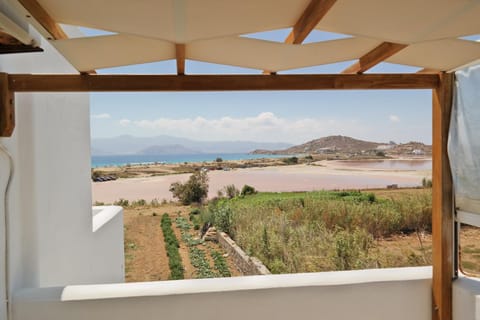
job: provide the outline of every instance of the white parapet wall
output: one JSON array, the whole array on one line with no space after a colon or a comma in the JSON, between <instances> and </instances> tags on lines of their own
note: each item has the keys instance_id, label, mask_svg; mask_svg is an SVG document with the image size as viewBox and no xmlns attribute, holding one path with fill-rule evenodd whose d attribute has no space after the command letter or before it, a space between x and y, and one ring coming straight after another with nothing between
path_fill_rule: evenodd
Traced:
<instances>
[{"instance_id":1,"label":"white parapet wall","mask_svg":"<svg viewBox=\"0 0 480 320\"><path fill-rule=\"evenodd\" d=\"M91 254L85 259L90 259L92 267L95 271L90 274L90 283L116 283L124 281L124 245L123 222L123 208L119 206L96 206L92 208L92 232L89 239L93 244Z\"/></svg>"},{"instance_id":2,"label":"white parapet wall","mask_svg":"<svg viewBox=\"0 0 480 320\"><path fill-rule=\"evenodd\" d=\"M228 278L101 285L84 285L38 289L27 289L17 292L13 300L13 320L61 320L99 319L132 320L161 319L176 320L193 319L197 320L226 319L232 320L261 319L289 320L296 319L375 320L431 320L431 267L414 268L383 269L302 274L254 276Z\"/></svg>"},{"instance_id":3,"label":"white parapet wall","mask_svg":"<svg viewBox=\"0 0 480 320\"><path fill-rule=\"evenodd\" d=\"M462 275L460 275L459 278L455 279L453 283L453 320L480 320L480 279L472 278Z\"/></svg>"}]
</instances>

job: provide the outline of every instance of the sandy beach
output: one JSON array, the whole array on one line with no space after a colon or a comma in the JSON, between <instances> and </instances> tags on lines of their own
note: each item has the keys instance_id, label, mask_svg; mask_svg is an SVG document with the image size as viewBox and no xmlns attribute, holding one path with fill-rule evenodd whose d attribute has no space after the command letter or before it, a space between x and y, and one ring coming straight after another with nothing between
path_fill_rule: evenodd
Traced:
<instances>
[{"instance_id":1,"label":"sandy beach","mask_svg":"<svg viewBox=\"0 0 480 320\"><path fill-rule=\"evenodd\" d=\"M346 166L335 161L321 161L311 165L306 164L286 166L275 166L260 168L233 169L229 171L212 171L208 172L209 180L209 197L215 197L218 191L230 184L235 184L239 189L246 184L250 185L261 191L281 192L290 191L307 191L327 189L355 189L384 188L388 185L396 184L400 187L413 187L421 185L422 178L431 176L431 170L397 170L387 169L381 170L358 166ZM92 183L93 201L112 203L121 198L131 200L144 199L148 201L155 199L160 200L173 200L169 187L171 183L178 181L183 182L189 178L190 174L175 174L160 176L123 179L108 182Z\"/></svg>"}]
</instances>

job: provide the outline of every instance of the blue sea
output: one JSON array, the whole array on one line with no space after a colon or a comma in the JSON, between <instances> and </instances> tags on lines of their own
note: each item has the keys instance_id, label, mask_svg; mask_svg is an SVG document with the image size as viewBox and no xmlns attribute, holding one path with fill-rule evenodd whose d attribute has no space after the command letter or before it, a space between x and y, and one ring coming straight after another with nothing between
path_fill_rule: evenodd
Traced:
<instances>
[{"instance_id":1,"label":"blue sea","mask_svg":"<svg viewBox=\"0 0 480 320\"><path fill-rule=\"evenodd\" d=\"M168 163L168 164L192 162L215 161L218 156L224 160L245 160L249 159L272 158L287 157L283 155L272 155L250 154L240 153L242 154L223 154L219 153L217 154L195 154L187 155L189 154L175 155L117 155L95 156L91 156L91 166L94 168L98 167L117 166L124 166L128 164L132 165L141 164Z\"/></svg>"}]
</instances>

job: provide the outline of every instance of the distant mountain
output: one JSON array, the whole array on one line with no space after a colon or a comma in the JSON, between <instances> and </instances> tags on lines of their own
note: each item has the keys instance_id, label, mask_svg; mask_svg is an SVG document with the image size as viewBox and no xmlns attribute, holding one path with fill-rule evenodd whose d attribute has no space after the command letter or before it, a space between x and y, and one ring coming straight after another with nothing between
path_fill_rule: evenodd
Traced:
<instances>
[{"instance_id":1,"label":"distant mountain","mask_svg":"<svg viewBox=\"0 0 480 320\"><path fill-rule=\"evenodd\" d=\"M329 136L309 141L305 143L287 148L274 150L258 149L252 152L255 154L310 154L333 153L359 153L369 151L382 151L391 154L403 154L426 155L431 154L431 146L418 142L410 142L402 144L397 144L392 141L388 143L381 143L361 140L350 137L338 135L333 136Z\"/></svg>"},{"instance_id":2,"label":"distant mountain","mask_svg":"<svg viewBox=\"0 0 480 320\"><path fill-rule=\"evenodd\" d=\"M329 136L309 141L303 144L291 147L281 150L256 150L252 153L261 154L298 154L307 153L312 154L328 152L360 152L364 150L369 150L376 149L382 144L380 143L365 141L345 136L337 135L335 136Z\"/></svg>"},{"instance_id":3,"label":"distant mountain","mask_svg":"<svg viewBox=\"0 0 480 320\"><path fill-rule=\"evenodd\" d=\"M175 145L171 145L151 146L140 151L138 154L149 155L167 155L172 154L176 155L189 154L195 154L202 153L195 150L181 146L183 145L173 144Z\"/></svg>"},{"instance_id":4,"label":"distant mountain","mask_svg":"<svg viewBox=\"0 0 480 320\"><path fill-rule=\"evenodd\" d=\"M91 140L91 149L92 155L119 155L138 154L151 147L160 146L168 146L177 145L186 149L190 149L196 151L193 153L246 153L256 149L265 149L272 150L289 148L292 144L284 143L254 142L252 141L201 141L164 135L152 137L136 137L128 135L123 135L111 138L95 138Z\"/></svg>"}]
</instances>

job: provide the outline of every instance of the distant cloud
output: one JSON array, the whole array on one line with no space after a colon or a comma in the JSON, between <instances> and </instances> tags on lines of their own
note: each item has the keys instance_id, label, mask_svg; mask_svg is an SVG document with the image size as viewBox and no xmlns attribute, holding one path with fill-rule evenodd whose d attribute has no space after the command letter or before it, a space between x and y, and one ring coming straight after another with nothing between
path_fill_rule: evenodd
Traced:
<instances>
[{"instance_id":1,"label":"distant cloud","mask_svg":"<svg viewBox=\"0 0 480 320\"><path fill-rule=\"evenodd\" d=\"M390 121L393 122L400 122L400 118L396 115L390 115L389 118Z\"/></svg>"},{"instance_id":2,"label":"distant cloud","mask_svg":"<svg viewBox=\"0 0 480 320\"><path fill-rule=\"evenodd\" d=\"M128 119L123 119L119 121L119 123L120 125L125 127L130 125L132 121Z\"/></svg>"},{"instance_id":3,"label":"distant cloud","mask_svg":"<svg viewBox=\"0 0 480 320\"><path fill-rule=\"evenodd\" d=\"M162 134L206 140L237 140L303 142L311 139L333 134L340 134L356 136L363 136L365 127L353 119L310 118L292 119L279 117L271 112L262 112L255 116L251 117L236 118L228 116L219 118L209 119L201 117L174 119L168 118L164 118L133 121L126 119L120 120L120 125L125 127L131 125L135 127L151 134Z\"/></svg>"},{"instance_id":4,"label":"distant cloud","mask_svg":"<svg viewBox=\"0 0 480 320\"><path fill-rule=\"evenodd\" d=\"M94 119L110 119L111 117L111 115L107 113L103 113L101 114L95 114L91 115L91 118Z\"/></svg>"}]
</instances>

